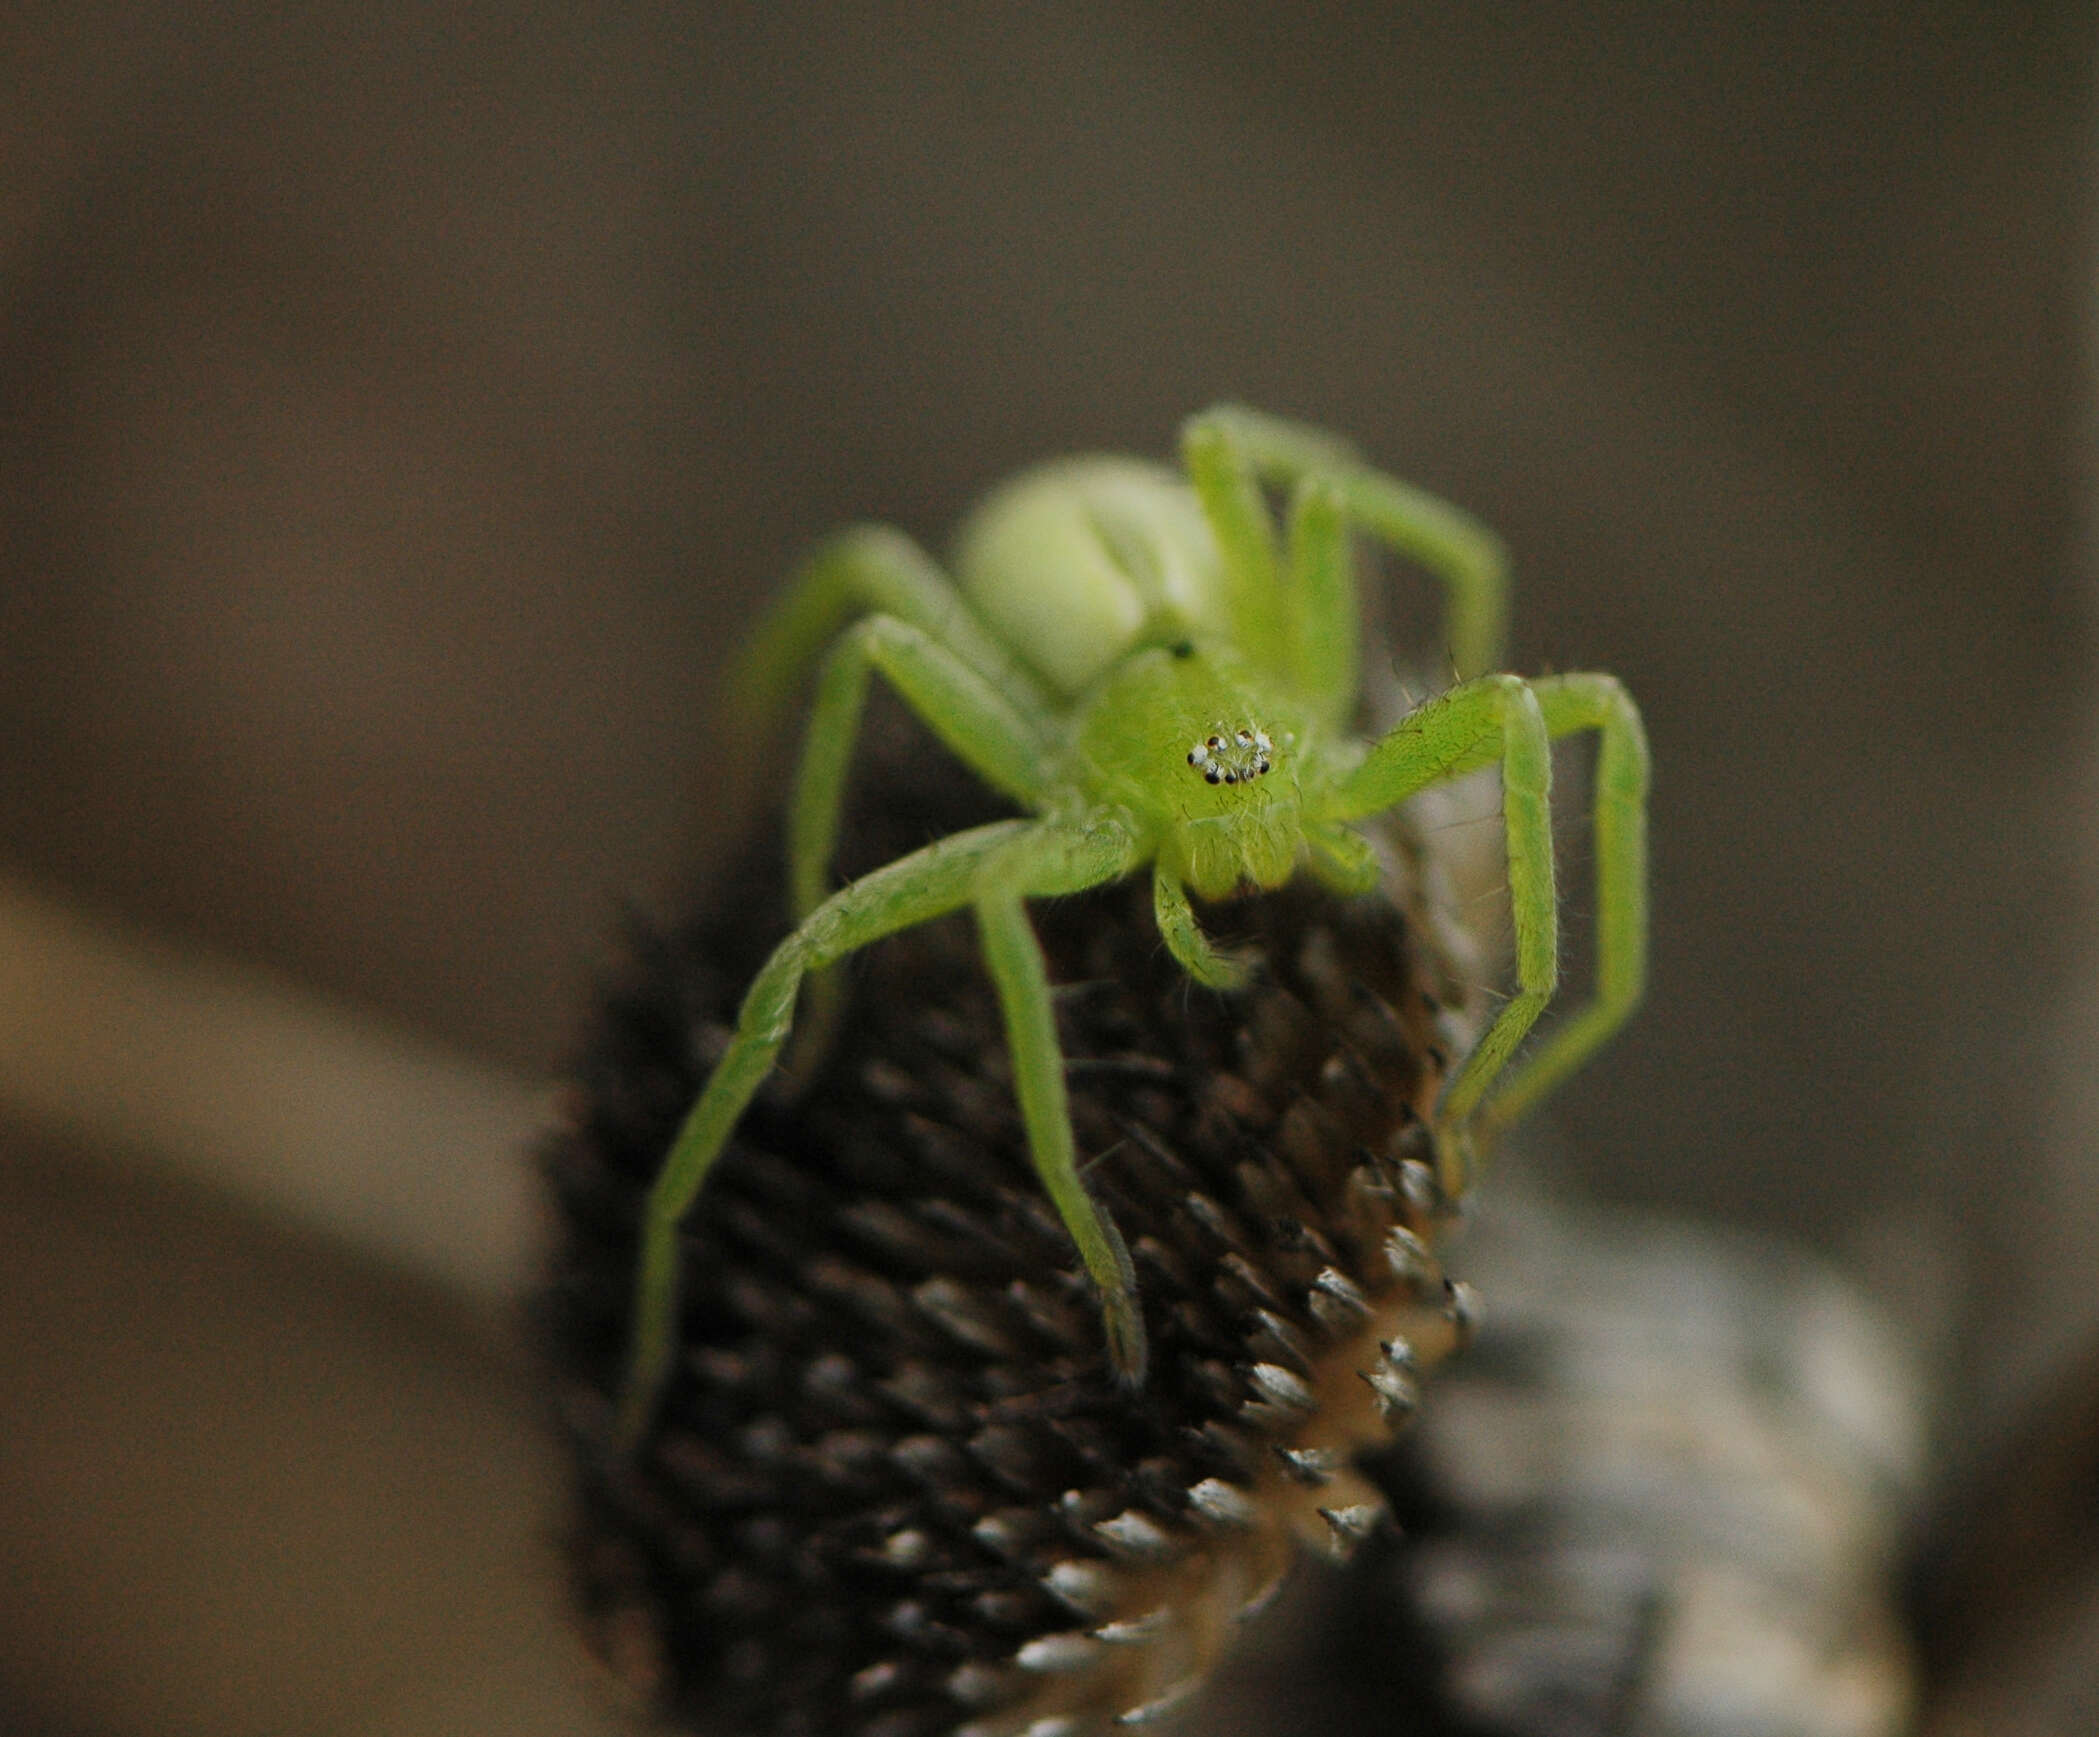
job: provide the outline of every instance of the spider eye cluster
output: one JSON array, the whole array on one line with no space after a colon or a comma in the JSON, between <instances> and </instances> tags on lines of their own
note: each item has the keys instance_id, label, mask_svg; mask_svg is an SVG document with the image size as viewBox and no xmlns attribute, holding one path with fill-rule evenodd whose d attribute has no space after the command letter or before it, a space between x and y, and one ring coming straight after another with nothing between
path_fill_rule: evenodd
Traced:
<instances>
[{"instance_id":1,"label":"spider eye cluster","mask_svg":"<svg viewBox=\"0 0 2099 1737\"><path fill-rule=\"evenodd\" d=\"M1241 727L1228 734L1212 734L1188 750L1186 762L1210 784L1235 785L1268 773L1272 766L1273 744L1266 732L1258 728Z\"/></svg>"}]
</instances>

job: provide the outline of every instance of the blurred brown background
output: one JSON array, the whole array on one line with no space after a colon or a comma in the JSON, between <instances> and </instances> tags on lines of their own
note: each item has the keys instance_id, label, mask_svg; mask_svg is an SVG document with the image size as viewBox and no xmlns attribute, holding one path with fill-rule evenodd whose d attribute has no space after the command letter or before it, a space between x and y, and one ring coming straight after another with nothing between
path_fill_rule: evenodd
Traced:
<instances>
[{"instance_id":1,"label":"blurred brown background","mask_svg":"<svg viewBox=\"0 0 2099 1737\"><path fill-rule=\"evenodd\" d=\"M793 7L60 6L28 0L0 39L0 878L153 958L202 958L463 1084L508 1139L527 1088L566 1054L620 898L674 888L710 846L708 705L719 654L809 539L849 516L889 517L935 542L980 487L1027 459L1085 445L1165 452L1181 414L1225 394L1330 425L1503 530L1517 556L1516 668L1608 666L1642 699L1657 752L1655 989L1637 1028L1556 1107L1545 1155L1594 1190L1808 1238L1925 1325L1952 1309L1953 1455L1985 1438L2099 1317L2093 798L2098 795L2088 547L2093 17L2080 5L1402 7L1367 3ZM95 1073L44 1096L39 1013L16 1006L0 1215L0 1728L84 1732L563 1728L555 1660L537 1553L550 1474L525 1385L435 1290L194 1184L112 1163L157 1147L152 1105L104 1141ZM477 1236L473 1207L363 1239L386 1255Z\"/></svg>"}]
</instances>

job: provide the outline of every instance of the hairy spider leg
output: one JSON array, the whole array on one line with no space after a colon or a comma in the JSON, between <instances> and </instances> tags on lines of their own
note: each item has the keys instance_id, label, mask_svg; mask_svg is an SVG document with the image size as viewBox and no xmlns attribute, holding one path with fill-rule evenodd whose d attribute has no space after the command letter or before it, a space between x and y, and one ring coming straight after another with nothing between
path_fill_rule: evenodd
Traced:
<instances>
[{"instance_id":1,"label":"hairy spider leg","mask_svg":"<svg viewBox=\"0 0 2099 1737\"><path fill-rule=\"evenodd\" d=\"M985 936L1007 950L1007 963L992 967L1016 1045L1016 1086L1041 1100L1043 1071L1055 1076L1054 1107L1063 1112L1061 1063L1037 950L1034 978L1013 962L1004 902L1081 891L1129 873L1138 858L1138 844L1115 816L1102 814L1083 825L1025 820L1003 821L950 836L868 874L832 895L776 948L745 994L733 1036L673 1142L645 1203L630 1360L618 1421L620 1439L631 1448L644 1435L668 1373L675 1342L679 1297L678 1230L741 1115L774 1063L792 1028L797 993L806 974L896 932L974 904L990 911ZM1114 1346L1142 1361L1143 1339L1125 1254L1079 1182L1066 1113L1061 1142L1036 1143L1048 1110L1023 1099L1032 1157L1101 1292Z\"/></svg>"},{"instance_id":2,"label":"hairy spider leg","mask_svg":"<svg viewBox=\"0 0 2099 1737\"><path fill-rule=\"evenodd\" d=\"M807 669L853 618L876 614L892 616L924 631L1031 716L1046 713L1050 704L1039 683L1002 644L935 561L906 534L885 525L861 525L836 534L819 546L791 579L782 598L766 615L731 676L725 709L731 722L753 729L771 724L793 697Z\"/></svg>"},{"instance_id":3,"label":"hairy spider leg","mask_svg":"<svg viewBox=\"0 0 2099 1737\"><path fill-rule=\"evenodd\" d=\"M1344 730L1354 710L1358 681L1359 627L1354 565L1342 500L1327 476L1307 473L1295 479L1286 554L1278 554L1274 522L1249 450L1226 418L1214 413L1192 419L1183 429L1183 464L1219 546L1234 644L1250 659L1288 687L1329 730Z\"/></svg>"},{"instance_id":4,"label":"hairy spider leg","mask_svg":"<svg viewBox=\"0 0 2099 1737\"><path fill-rule=\"evenodd\" d=\"M806 916L830 893L828 879L843 808L845 786L857 740L871 673L879 670L932 733L985 783L1032 810L1043 807L1051 728L1047 712L1036 716L1009 701L971 662L919 627L884 613L863 618L839 637L821 669L794 785L789 820L789 873L796 919Z\"/></svg>"},{"instance_id":5,"label":"hairy spider leg","mask_svg":"<svg viewBox=\"0 0 2099 1737\"><path fill-rule=\"evenodd\" d=\"M1161 857L1154 859L1153 896L1155 920L1170 954L1195 981L1213 989L1228 990L1244 986L1250 974L1247 964L1213 945L1201 929L1184 886Z\"/></svg>"},{"instance_id":6,"label":"hairy spider leg","mask_svg":"<svg viewBox=\"0 0 2099 1737\"><path fill-rule=\"evenodd\" d=\"M1344 500L1328 478L1309 473L1298 478L1293 490L1287 534L1289 621L1284 674L1326 729L1337 734L1347 730L1356 713L1360 684L1360 607L1356 586L1356 568Z\"/></svg>"},{"instance_id":7,"label":"hairy spider leg","mask_svg":"<svg viewBox=\"0 0 2099 1737\"><path fill-rule=\"evenodd\" d=\"M1134 1266L1119 1230L1088 1193L1079 1174L1062 1055L1044 957L1019 895L988 887L976 899L976 912L986 963L1000 999L1018 1099L1034 1169L1078 1249L1098 1293L1111 1363L1123 1380L1133 1387L1144 1381L1148 1352Z\"/></svg>"},{"instance_id":8,"label":"hairy spider leg","mask_svg":"<svg viewBox=\"0 0 2099 1737\"><path fill-rule=\"evenodd\" d=\"M1018 665L935 561L905 535L887 526L856 527L826 540L799 570L732 673L725 710L755 747L817 657L831 647L807 727L788 820L791 898L797 921L809 914L830 890L826 881L870 667L880 668L945 743L988 782L1032 807L1038 795L1042 752L1053 711L1038 682ZM854 641L840 636L857 617L891 623Z\"/></svg>"},{"instance_id":9,"label":"hairy spider leg","mask_svg":"<svg viewBox=\"0 0 2099 1737\"><path fill-rule=\"evenodd\" d=\"M1324 807L1325 817L1348 822L1378 814L1428 788L1498 763L1502 778L1507 876L1514 924L1517 986L1443 1092L1435 1122L1443 1186L1455 1197L1467 1186L1472 1115L1554 992L1557 981L1557 892L1550 817L1551 749L1546 719L1533 685L1514 675L1478 677L1425 701L1375 743L1362 763L1344 777Z\"/></svg>"},{"instance_id":10,"label":"hairy spider leg","mask_svg":"<svg viewBox=\"0 0 2099 1737\"><path fill-rule=\"evenodd\" d=\"M1182 432L1183 463L1220 548L1235 643L1281 681L1328 731L1343 735L1354 717L1360 684L1360 613L1350 532L1358 528L1427 566L1444 587L1447 639L1462 676L1486 673L1498 656L1506 612L1507 566L1499 539L1455 507L1365 466L1346 444L1320 431L1227 404L1190 417ZM1198 981L1228 988L1244 977L1240 966L1206 942L1183 890L1163 868L1155 872L1155 911L1168 947ZM1375 888L1380 870L1369 843L1345 825L1308 812L1306 834L1313 875L1339 892L1356 895ZM1292 486L1286 552L1280 556L1263 480Z\"/></svg>"},{"instance_id":11,"label":"hairy spider leg","mask_svg":"<svg viewBox=\"0 0 2099 1737\"><path fill-rule=\"evenodd\" d=\"M1254 469L1233 432L1211 413L1193 418L1184 425L1181 444L1184 468L1219 547L1230 638L1243 654L1280 676L1288 667L1287 646L1292 637L1273 520Z\"/></svg>"},{"instance_id":12,"label":"hairy spider leg","mask_svg":"<svg viewBox=\"0 0 2099 1737\"><path fill-rule=\"evenodd\" d=\"M1052 713L1036 680L1022 672L934 560L900 531L865 525L829 538L805 563L759 631L732 680L728 707L753 751L810 662L831 645L817 683L787 814L789 895L794 921L805 919L832 890L830 871L871 671L879 669L941 741L986 782L1028 807L1038 807ZM787 1065L797 1075L826 1048L843 1002L835 974L817 970L805 987L800 1031Z\"/></svg>"},{"instance_id":13,"label":"hairy spider leg","mask_svg":"<svg viewBox=\"0 0 2099 1737\"><path fill-rule=\"evenodd\" d=\"M1488 1146L1573 1073L1624 1024L1644 993L1648 940L1647 811L1650 754L1635 702L1615 676L1601 673L1570 673L1539 679L1531 684L1553 739L1593 729L1600 738L1593 777L1592 820L1596 913L1596 992L1588 1004L1558 1021L1551 1033L1484 1105L1475 1124L1479 1139Z\"/></svg>"},{"instance_id":14,"label":"hairy spider leg","mask_svg":"<svg viewBox=\"0 0 2099 1737\"><path fill-rule=\"evenodd\" d=\"M1478 677L1499 661L1507 611L1507 562L1500 540L1457 508L1363 464L1349 446L1323 431L1227 404L1192 417L1182 432L1185 462L1228 561L1250 576L1275 576L1274 532L1259 482L1294 483L1288 584L1282 591L1279 669L1313 704L1332 696L1331 724L1345 728L1357 690L1356 604L1346 539L1349 522L1426 566L1445 583L1448 646L1460 677ZM1551 992L1533 993L1540 976L1522 971L1526 920L1536 949L1539 904L1557 932L1551 851L1522 847L1510 831L1510 884L1518 928L1519 988L1445 1094L1441 1131L1459 1160L1472 1137L1488 1146L1575 1071L1622 1026L1643 994L1647 953L1647 746L1637 707L1615 677L1574 673L1531 683L1551 739L1594 728L1600 735L1593 804L1598 920L1595 997L1568 1018L1487 1097ZM1377 873L1366 843L1351 831L1307 815L1312 871L1341 890L1361 890ZM1365 817L1345 793L1377 778L1375 750L1343 787L1349 818ZM1385 739L1409 740L1410 717ZM1454 768L1427 779L1434 784L1462 774ZM1511 803L1504 759L1504 805Z\"/></svg>"},{"instance_id":15,"label":"hairy spider leg","mask_svg":"<svg viewBox=\"0 0 2099 1737\"><path fill-rule=\"evenodd\" d=\"M1460 680L1488 674L1501 659L1507 619L1507 556L1498 537L1455 506L1365 465L1347 444L1322 431L1231 404L1199 413L1183 426L1184 459L1239 585L1251 590L1276 573L1273 532L1257 483L1263 480L1294 486L1310 479L1333 491L1348 519L1389 548L1426 566L1445 587L1447 647ZM1338 605L1326 604L1323 631L1353 639L1356 629L1352 586L1343 623ZM1334 686L1352 700L1357 680L1351 650L1347 680ZM1273 606L1254 603L1244 619L1263 622ZM1336 652L1310 654L1331 670ZM1248 648L1271 642L1242 637Z\"/></svg>"}]
</instances>

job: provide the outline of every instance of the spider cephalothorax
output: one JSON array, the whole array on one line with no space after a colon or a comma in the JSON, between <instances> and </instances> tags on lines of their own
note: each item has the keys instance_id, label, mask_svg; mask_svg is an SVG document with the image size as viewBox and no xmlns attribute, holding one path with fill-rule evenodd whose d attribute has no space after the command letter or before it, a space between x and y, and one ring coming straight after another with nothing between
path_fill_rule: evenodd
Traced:
<instances>
[{"instance_id":1,"label":"spider cephalothorax","mask_svg":"<svg viewBox=\"0 0 2099 1737\"><path fill-rule=\"evenodd\" d=\"M647 1206L623 1428L629 1441L645 1430L669 1363L677 1301L677 1227L789 1033L803 979L877 939L951 911L972 910L1001 1009L1030 1156L1099 1293L1111 1362L1126 1379L1142 1380L1147 1343L1128 1251L1081 1181L1043 957L1024 904L1151 870L1155 919L1170 953L1196 981L1227 991L1244 983L1247 966L1207 940L1192 904L1285 885L1302 869L1341 892L1374 888L1377 861L1356 826L1428 788L1491 766L1501 771L1517 984L1441 1096L1434 1131L1446 1189L1462 1190L1470 1150L1537 1102L1613 1032L1638 1000L1644 974L1646 748L1637 712L1615 677L1587 672L1529 681L1492 672L1504 613L1503 559L1495 539L1458 511L1369 468L1328 435L1229 406L1192 418L1183 433L1184 475L1127 457L1070 458L1025 474L992 493L960 532L952 581L911 541L884 527L846 531L817 552L753 643L732 698L750 721L771 716L827 645L789 808L789 865L798 923L747 990L735 1033L667 1157ZM877 670L952 753L1027 814L940 839L834 892L827 883L843 792L869 678ZM1447 653L1459 679L1374 740L1356 737L1358 630L1352 533L1359 530L1432 569L1448 588ZM1505 1078L1509 1061L1557 986L1557 906L1549 812L1552 738L1593 729L1601 739L1595 782L1598 995ZM1287 534L1280 538L1265 491L1289 489Z\"/></svg>"}]
</instances>

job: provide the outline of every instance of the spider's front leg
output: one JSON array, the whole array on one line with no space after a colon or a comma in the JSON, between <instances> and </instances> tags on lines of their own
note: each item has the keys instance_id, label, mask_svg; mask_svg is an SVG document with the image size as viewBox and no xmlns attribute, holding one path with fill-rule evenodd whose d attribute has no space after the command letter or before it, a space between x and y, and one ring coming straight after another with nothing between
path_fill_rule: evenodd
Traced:
<instances>
[{"instance_id":1,"label":"spider's front leg","mask_svg":"<svg viewBox=\"0 0 2099 1737\"><path fill-rule=\"evenodd\" d=\"M1121 1234L1088 1193L1080 1176L1045 960L1024 908L1024 899L1073 894L1121 877L1140 865L1145 850L1119 811L1105 808L1075 821L1044 822L1016 839L982 867L974 903L987 966L999 996L1012 1062L1015 1088L1034 1169L1073 1240L1099 1295L1110 1362L1120 1377L1133 1385L1142 1384L1148 1354L1133 1265Z\"/></svg>"},{"instance_id":2,"label":"spider's front leg","mask_svg":"<svg viewBox=\"0 0 2099 1737\"><path fill-rule=\"evenodd\" d=\"M1510 674L1470 680L1422 704L1377 742L1315 818L1334 821L1360 820L1390 808L1423 790L1498 763L1502 775L1507 868L1515 937L1517 987L1443 1091L1435 1128L1445 1188L1455 1198L1466 1188L1474 1115L1557 986L1557 893L1550 817L1551 737L1538 694L1530 684Z\"/></svg>"},{"instance_id":3,"label":"spider's front leg","mask_svg":"<svg viewBox=\"0 0 2099 1737\"><path fill-rule=\"evenodd\" d=\"M676 1339L679 1280L678 1230L742 1113L774 1064L793 1026L796 998L805 976L872 942L970 904L982 866L1035 828L1036 822L1006 821L954 835L866 875L829 898L777 947L744 996L734 1035L671 1144L644 1204L629 1361L618 1417L619 1440L631 1448L645 1433L666 1380Z\"/></svg>"},{"instance_id":4,"label":"spider's front leg","mask_svg":"<svg viewBox=\"0 0 2099 1737\"><path fill-rule=\"evenodd\" d=\"M1014 1084L1035 1170L1074 1242L1099 1295L1109 1358L1119 1376L1134 1387L1143 1383L1149 1354L1133 1264L1121 1233L1088 1193L1079 1172L1061 1052L1043 955L1019 895L1009 891L987 890L977 900L976 913L987 966L999 995L1013 1067Z\"/></svg>"},{"instance_id":5,"label":"spider's front leg","mask_svg":"<svg viewBox=\"0 0 2099 1737\"><path fill-rule=\"evenodd\" d=\"M739 1118L778 1057L793 1025L796 996L806 976L877 940L968 906L975 906L1005 1018L1032 1162L1071 1234L1102 1297L1111 1355L1124 1373L1141 1378L1145 1340L1127 1251L1079 1179L1045 968L1020 901L1083 891L1128 874L1142 858L1138 842L1120 816L1107 811L1077 823L1008 820L954 835L864 876L825 900L773 953L744 996L733 1037L673 1142L644 1207L630 1362L618 1420L619 1439L630 1448L646 1432L669 1372L676 1339L679 1279L678 1231Z\"/></svg>"},{"instance_id":6,"label":"spider's front leg","mask_svg":"<svg viewBox=\"0 0 2099 1737\"><path fill-rule=\"evenodd\" d=\"M1647 831L1649 753L1641 716L1624 686L1608 673L1581 672L1543 678L1532 684L1552 738L1594 729L1600 744L1595 765L1592 822L1596 896L1596 994L1587 1005L1566 1016L1485 1105L1478 1120L1482 1139L1491 1142L1586 1062L1624 1024L1644 993L1648 946Z\"/></svg>"},{"instance_id":7,"label":"spider's front leg","mask_svg":"<svg viewBox=\"0 0 2099 1737\"><path fill-rule=\"evenodd\" d=\"M1648 937L1647 850L1648 747L1638 710L1622 684L1608 674L1585 672L1546 677L1533 684L1505 675L1468 683L1424 704L1386 735L1344 783L1328 812L1334 820L1362 819L1417 792L1499 761L1503 778L1509 885L1516 938L1518 988L1450 1084L1439 1110L1439 1139L1461 1177L1472 1138L1488 1146L1583 1064L1625 1022L1644 992ZM1592 809L1597 919L1596 992L1505 1080L1501 1073L1556 985L1557 898L1550 837L1550 740L1593 729L1599 736Z\"/></svg>"}]
</instances>

